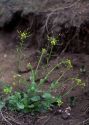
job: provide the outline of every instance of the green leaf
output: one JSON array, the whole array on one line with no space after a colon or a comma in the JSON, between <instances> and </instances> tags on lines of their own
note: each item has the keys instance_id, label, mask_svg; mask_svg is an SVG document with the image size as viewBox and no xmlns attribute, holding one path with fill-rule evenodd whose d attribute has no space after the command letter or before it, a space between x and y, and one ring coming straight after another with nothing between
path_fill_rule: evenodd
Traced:
<instances>
[{"instance_id":1,"label":"green leaf","mask_svg":"<svg viewBox=\"0 0 89 125\"><path fill-rule=\"evenodd\" d=\"M31 108L34 108L34 104L32 104L27 107Z\"/></svg>"},{"instance_id":2,"label":"green leaf","mask_svg":"<svg viewBox=\"0 0 89 125\"><path fill-rule=\"evenodd\" d=\"M31 101L35 102L40 100L40 96L33 96L31 99Z\"/></svg>"},{"instance_id":3,"label":"green leaf","mask_svg":"<svg viewBox=\"0 0 89 125\"><path fill-rule=\"evenodd\" d=\"M17 105L18 109L24 109L24 104L20 102L18 102Z\"/></svg>"},{"instance_id":4,"label":"green leaf","mask_svg":"<svg viewBox=\"0 0 89 125\"><path fill-rule=\"evenodd\" d=\"M40 84L44 84L45 83L45 79L40 79Z\"/></svg>"},{"instance_id":5,"label":"green leaf","mask_svg":"<svg viewBox=\"0 0 89 125\"><path fill-rule=\"evenodd\" d=\"M43 109L48 110L48 108L50 108L52 104L52 101L48 100L47 100L43 102Z\"/></svg>"},{"instance_id":6,"label":"green leaf","mask_svg":"<svg viewBox=\"0 0 89 125\"><path fill-rule=\"evenodd\" d=\"M5 94L10 94L12 91L12 87L10 86L4 86L3 91Z\"/></svg>"},{"instance_id":7,"label":"green leaf","mask_svg":"<svg viewBox=\"0 0 89 125\"><path fill-rule=\"evenodd\" d=\"M58 84L58 82L57 81L53 81L51 84L50 89L52 89L57 88Z\"/></svg>"},{"instance_id":8,"label":"green leaf","mask_svg":"<svg viewBox=\"0 0 89 125\"><path fill-rule=\"evenodd\" d=\"M28 104L28 99L26 98L24 98L20 101L23 103L24 107L28 107L29 103Z\"/></svg>"},{"instance_id":9,"label":"green leaf","mask_svg":"<svg viewBox=\"0 0 89 125\"><path fill-rule=\"evenodd\" d=\"M40 84L44 84L46 82L48 78L46 76L44 79L40 79Z\"/></svg>"},{"instance_id":10,"label":"green leaf","mask_svg":"<svg viewBox=\"0 0 89 125\"><path fill-rule=\"evenodd\" d=\"M35 82L32 82L29 86L27 90L28 93L32 93L37 91L37 86Z\"/></svg>"},{"instance_id":11,"label":"green leaf","mask_svg":"<svg viewBox=\"0 0 89 125\"><path fill-rule=\"evenodd\" d=\"M56 101L59 107L60 106L64 103L63 102L61 96L57 97L56 96Z\"/></svg>"},{"instance_id":12,"label":"green leaf","mask_svg":"<svg viewBox=\"0 0 89 125\"><path fill-rule=\"evenodd\" d=\"M5 105L5 101L4 103L1 99L0 102L0 112Z\"/></svg>"},{"instance_id":13,"label":"green leaf","mask_svg":"<svg viewBox=\"0 0 89 125\"><path fill-rule=\"evenodd\" d=\"M46 99L52 99L52 95L50 93L46 92L45 92L42 97Z\"/></svg>"},{"instance_id":14,"label":"green leaf","mask_svg":"<svg viewBox=\"0 0 89 125\"><path fill-rule=\"evenodd\" d=\"M8 97L8 106L15 110L17 110L17 108L20 107L16 105L21 101L21 93L17 92L15 92L15 93Z\"/></svg>"}]
</instances>

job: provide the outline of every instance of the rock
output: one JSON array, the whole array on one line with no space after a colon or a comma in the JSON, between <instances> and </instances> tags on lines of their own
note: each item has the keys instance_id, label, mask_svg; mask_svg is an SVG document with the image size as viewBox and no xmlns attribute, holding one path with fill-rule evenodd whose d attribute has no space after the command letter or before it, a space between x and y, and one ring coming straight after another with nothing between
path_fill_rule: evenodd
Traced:
<instances>
[{"instance_id":1,"label":"rock","mask_svg":"<svg viewBox=\"0 0 89 125\"><path fill-rule=\"evenodd\" d=\"M79 26L79 24L80 24L85 20L89 19L88 16L89 12L88 8L89 6L88 1L81 0L83 1L78 0L76 0L80 2L75 2L75 0L59 0L61 1L57 0L28 0L0 0L0 27L3 27L5 23L10 21L12 18L14 13L19 12L17 11L22 11L21 16L28 15L30 13L36 13L36 14L40 12L44 12L55 11L55 8L59 13L58 19L56 19L52 22L55 23L58 25L58 21L61 26L64 22L66 26L67 27L72 25L72 24ZM83 11L82 9L83 7ZM52 15L51 16L52 18Z\"/></svg>"},{"instance_id":2,"label":"rock","mask_svg":"<svg viewBox=\"0 0 89 125\"><path fill-rule=\"evenodd\" d=\"M62 114L61 118L65 120L67 120L69 117L70 116L66 113L62 113Z\"/></svg>"},{"instance_id":3,"label":"rock","mask_svg":"<svg viewBox=\"0 0 89 125\"><path fill-rule=\"evenodd\" d=\"M60 37L60 41L59 42L63 41L64 44L62 46L58 46L59 48L59 52L61 52L65 46L67 46L65 50L66 51L78 52L78 53L82 51L83 52L89 53L89 44L88 46L89 32L88 28L89 26L89 1L87 0L59 0L61 1L57 0L0 0L0 29L3 29L3 27L9 29L15 27L17 31L19 25L21 30L23 25L24 29L29 28L32 32L32 36L31 40L32 42L35 41L40 49L41 48L43 47L45 42L47 42L47 34L53 36L57 37L60 33L65 36L63 38ZM23 22L22 25L22 26L21 27L21 22ZM78 40L77 41L77 42L74 41ZM67 44L68 41L68 46Z\"/></svg>"}]
</instances>

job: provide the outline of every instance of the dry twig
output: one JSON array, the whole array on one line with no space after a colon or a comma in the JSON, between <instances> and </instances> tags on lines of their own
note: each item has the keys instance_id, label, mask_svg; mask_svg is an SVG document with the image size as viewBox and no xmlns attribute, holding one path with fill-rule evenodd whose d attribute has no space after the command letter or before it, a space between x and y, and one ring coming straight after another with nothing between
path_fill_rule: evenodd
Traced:
<instances>
[{"instance_id":1,"label":"dry twig","mask_svg":"<svg viewBox=\"0 0 89 125\"><path fill-rule=\"evenodd\" d=\"M3 119L8 125L12 125L6 118L3 114L1 110L0 113L0 114Z\"/></svg>"}]
</instances>

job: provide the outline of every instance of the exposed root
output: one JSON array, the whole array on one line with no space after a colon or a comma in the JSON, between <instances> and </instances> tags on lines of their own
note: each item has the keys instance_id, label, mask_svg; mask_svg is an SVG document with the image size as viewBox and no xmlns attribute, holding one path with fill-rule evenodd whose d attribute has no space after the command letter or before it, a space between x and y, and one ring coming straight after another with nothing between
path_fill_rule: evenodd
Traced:
<instances>
[{"instance_id":1,"label":"exposed root","mask_svg":"<svg viewBox=\"0 0 89 125\"><path fill-rule=\"evenodd\" d=\"M14 125L11 123L14 123L18 125L25 125L15 120L13 117L9 116L8 117L3 114L1 110L0 114L3 120L9 125ZM7 115L8 115L8 114L7 113ZM10 121L11 121L11 122L10 123Z\"/></svg>"},{"instance_id":2,"label":"exposed root","mask_svg":"<svg viewBox=\"0 0 89 125\"><path fill-rule=\"evenodd\" d=\"M16 121L13 117L9 116L10 117L6 117L9 121L13 121L12 122L17 124L18 125L22 125L22 123Z\"/></svg>"},{"instance_id":3,"label":"exposed root","mask_svg":"<svg viewBox=\"0 0 89 125\"><path fill-rule=\"evenodd\" d=\"M52 11L50 11L52 12L48 14L47 17L45 24L45 26L44 26L48 34L49 32L48 27L48 23L50 19L53 15L58 13L60 9L61 10L62 10L70 8L77 5L80 1L81 0L77 0L77 1L70 5L71 6L62 7L55 9Z\"/></svg>"},{"instance_id":4,"label":"exposed root","mask_svg":"<svg viewBox=\"0 0 89 125\"><path fill-rule=\"evenodd\" d=\"M11 122L9 122L3 114L1 110L0 113L0 114L3 119L8 125L12 125Z\"/></svg>"},{"instance_id":5,"label":"exposed root","mask_svg":"<svg viewBox=\"0 0 89 125\"><path fill-rule=\"evenodd\" d=\"M79 30L77 30L75 34L72 38L73 39L70 39L67 43L65 47L60 54L61 55L65 52L70 44L71 41L77 36L78 36L78 34Z\"/></svg>"}]
</instances>

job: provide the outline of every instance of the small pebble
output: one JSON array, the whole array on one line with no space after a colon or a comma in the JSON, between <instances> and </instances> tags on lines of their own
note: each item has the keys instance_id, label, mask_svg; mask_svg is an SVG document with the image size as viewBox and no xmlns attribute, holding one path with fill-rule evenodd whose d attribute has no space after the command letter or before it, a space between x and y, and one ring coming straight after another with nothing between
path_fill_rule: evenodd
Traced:
<instances>
[{"instance_id":1,"label":"small pebble","mask_svg":"<svg viewBox=\"0 0 89 125\"><path fill-rule=\"evenodd\" d=\"M61 114L63 111L60 109L58 112Z\"/></svg>"},{"instance_id":2,"label":"small pebble","mask_svg":"<svg viewBox=\"0 0 89 125\"><path fill-rule=\"evenodd\" d=\"M71 111L71 107L70 106L65 109Z\"/></svg>"},{"instance_id":3,"label":"small pebble","mask_svg":"<svg viewBox=\"0 0 89 125\"><path fill-rule=\"evenodd\" d=\"M4 54L4 58L8 57L7 56L7 54Z\"/></svg>"},{"instance_id":4,"label":"small pebble","mask_svg":"<svg viewBox=\"0 0 89 125\"><path fill-rule=\"evenodd\" d=\"M70 117L69 116L68 114L64 112L64 114L63 112L61 118L65 120L66 120Z\"/></svg>"}]
</instances>

